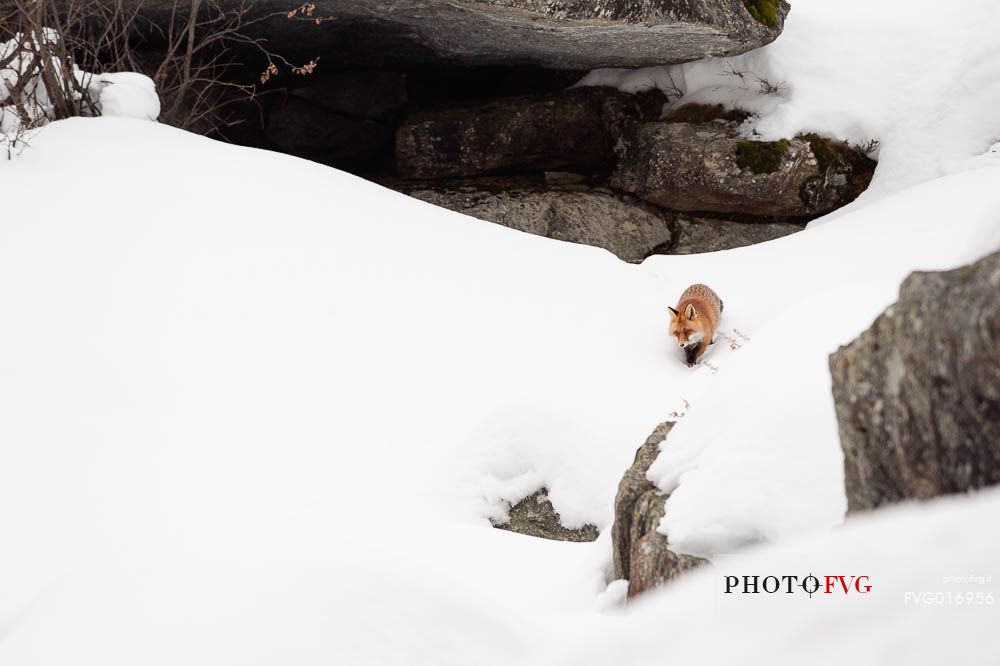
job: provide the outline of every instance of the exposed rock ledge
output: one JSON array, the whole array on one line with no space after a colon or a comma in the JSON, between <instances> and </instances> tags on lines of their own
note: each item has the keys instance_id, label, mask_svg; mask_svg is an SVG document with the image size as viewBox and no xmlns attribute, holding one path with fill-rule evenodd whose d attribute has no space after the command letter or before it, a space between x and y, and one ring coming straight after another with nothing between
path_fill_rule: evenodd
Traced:
<instances>
[{"instance_id":1,"label":"exposed rock ledge","mask_svg":"<svg viewBox=\"0 0 1000 666\"><path fill-rule=\"evenodd\" d=\"M253 14L261 16L276 12L280 15L255 26L273 51L299 58L320 57L325 66L381 67L398 65L441 64L468 66L511 66L530 65L560 69L587 70L599 67L635 67L684 62L711 56L729 56L747 52L771 42L781 33L789 5L783 0L562 0L365 0L357 3L340 0L314 0L313 17L328 19L321 22L287 20L283 15L298 4L279 0L257 0ZM147 0L142 4L145 15L162 24L168 18L172 0ZM754 16L748 7L768 6L768 12ZM223 0L222 7L239 5Z\"/></svg>"},{"instance_id":2,"label":"exposed rock ledge","mask_svg":"<svg viewBox=\"0 0 1000 666\"><path fill-rule=\"evenodd\" d=\"M707 560L687 555L679 555L670 550L667 537L656 531L663 514L667 496L645 477L648 469L659 453L661 444L673 426L673 422L664 422L659 425L637 451L633 465L626 471L620 483L615 502L615 516L612 535L614 575L616 579L629 579L628 597L631 598L653 587L663 584L687 570L706 564Z\"/></svg>"},{"instance_id":3,"label":"exposed rock ledge","mask_svg":"<svg viewBox=\"0 0 1000 666\"><path fill-rule=\"evenodd\" d=\"M845 463L845 482L849 511L871 509L890 502L964 492L1000 483L1000 253L995 253L973 264L947 272L914 272L903 282L898 302L889 308L857 339L830 357L834 396Z\"/></svg>"}]
</instances>

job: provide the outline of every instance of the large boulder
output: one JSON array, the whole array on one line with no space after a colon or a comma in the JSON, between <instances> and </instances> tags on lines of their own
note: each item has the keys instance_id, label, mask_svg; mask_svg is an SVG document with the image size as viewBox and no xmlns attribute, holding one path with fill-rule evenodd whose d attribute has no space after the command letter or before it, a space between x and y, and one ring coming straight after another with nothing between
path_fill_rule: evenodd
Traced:
<instances>
[{"instance_id":1,"label":"large boulder","mask_svg":"<svg viewBox=\"0 0 1000 666\"><path fill-rule=\"evenodd\" d=\"M627 262L640 262L652 254L688 254L724 250L766 241L802 230L802 225L778 222L740 222L691 216L662 209L629 195L614 191L571 174L550 172L543 176L493 177L458 180L429 181L383 180L383 184L421 200L478 218L537 235L604 248Z\"/></svg>"},{"instance_id":2,"label":"large boulder","mask_svg":"<svg viewBox=\"0 0 1000 666\"><path fill-rule=\"evenodd\" d=\"M464 181L419 183L394 183L390 185L416 198L475 217L541 236L605 248L626 261L637 262L645 258L655 247L673 243L675 226L672 215L633 197L576 182L568 175L562 179L551 173L548 180L535 178L487 178Z\"/></svg>"},{"instance_id":3,"label":"large boulder","mask_svg":"<svg viewBox=\"0 0 1000 666\"><path fill-rule=\"evenodd\" d=\"M781 32L789 6L784 0L503 0L366 0L358 3L339 0L313 0L311 11L288 18L288 12L301 4L284 0L258 0L253 6L248 33L267 38L267 48L297 60L319 58L323 66L381 67L402 64L447 64L469 66L498 66L529 65L562 69L587 70L599 67L634 67L683 62L711 56L729 56L750 51L774 40ZM173 0L127 0L128 5L141 5L146 17L163 26L169 19ZM220 6L236 10L242 3L221 0Z\"/></svg>"},{"instance_id":4,"label":"large boulder","mask_svg":"<svg viewBox=\"0 0 1000 666\"><path fill-rule=\"evenodd\" d=\"M632 124L618 145L620 158L611 180L612 186L662 206L677 210L751 216L807 219L827 213L851 201L866 188L874 170L874 163L852 148L812 135L771 142L751 141L742 137L735 122L719 121L693 123L666 121Z\"/></svg>"},{"instance_id":5,"label":"large boulder","mask_svg":"<svg viewBox=\"0 0 1000 666\"><path fill-rule=\"evenodd\" d=\"M659 454L660 446L673 426L673 422L664 422L659 425L636 453L634 461L621 480L615 502L615 513L612 531L612 560L615 579L629 580L628 594L630 598L673 579L685 571L706 564L707 560L671 551L666 537L658 532L657 528L664 515L667 496L645 477L649 467Z\"/></svg>"},{"instance_id":6,"label":"large boulder","mask_svg":"<svg viewBox=\"0 0 1000 666\"><path fill-rule=\"evenodd\" d=\"M396 160L398 174L407 178L471 177L476 175L549 170L566 170L584 173L609 173L616 163L615 142L629 122L658 116L666 99L657 92L644 95L627 95L610 88L580 87L539 96L522 96L496 99L487 102L421 112L409 117L396 133Z\"/></svg>"},{"instance_id":7,"label":"large boulder","mask_svg":"<svg viewBox=\"0 0 1000 666\"><path fill-rule=\"evenodd\" d=\"M886 310L862 336L830 356L830 364L838 422L845 462L845 482L849 511L867 510L886 503L968 491L1000 482L1000 252L968 266L945 272L920 272L911 274L902 285L898 302Z\"/></svg>"}]
</instances>

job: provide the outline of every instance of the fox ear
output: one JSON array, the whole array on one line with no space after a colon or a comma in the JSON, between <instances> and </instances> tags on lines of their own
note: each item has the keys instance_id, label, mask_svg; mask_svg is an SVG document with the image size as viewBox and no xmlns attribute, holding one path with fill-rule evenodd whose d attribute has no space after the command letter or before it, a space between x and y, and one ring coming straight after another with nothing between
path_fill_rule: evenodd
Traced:
<instances>
[{"instance_id":1,"label":"fox ear","mask_svg":"<svg viewBox=\"0 0 1000 666\"><path fill-rule=\"evenodd\" d=\"M693 304L688 304L685 310L685 317L688 319L692 319L696 318L697 314L696 310Z\"/></svg>"},{"instance_id":2,"label":"fox ear","mask_svg":"<svg viewBox=\"0 0 1000 666\"><path fill-rule=\"evenodd\" d=\"M673 308L668 306L668 310L670 311L671 317L672 318L676 318L680 315L679 314L677 310Z\"/></svg>"}]
</instances>

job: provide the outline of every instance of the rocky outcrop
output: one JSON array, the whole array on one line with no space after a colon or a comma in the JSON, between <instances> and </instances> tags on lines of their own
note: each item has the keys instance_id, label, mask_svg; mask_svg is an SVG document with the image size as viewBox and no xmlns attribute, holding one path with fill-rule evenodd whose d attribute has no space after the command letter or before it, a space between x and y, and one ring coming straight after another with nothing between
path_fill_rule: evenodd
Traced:
<instances>
[{"instance_id":1,"label":"rocky outcrop","mask_svg":"<svg viewBox=\"0 0 1000 666\"><path fill-rule=\"evenodd\" d=\"M472 0L367 0L360 2L313 0L309 16L286 17L297 4L279 0L258 0L253 6L252 36L266 37L269 49L298 60L320 58L325 67L381 67L407 65L515 66L524 65L563 69L587 70L599 67L635 67L684 62L710 56L728 56L743 53L773 41L780 34L789 6L784 0ZM145 18L162 25L168 21L173 0L145 0L141 4ZM236 8L239 3L222 0L221 6ZM140 0L127 0L127 4L138 5Z\"/></svg>"},{"instance_id":2,"label":"rocky outcrop","mask_svg":"<svg viewBox=\"0 0 1000 666\"><path fill-rule=\"evenodd\" d=\"M612 186L673 210L785 218L812 218L826 213L851 201L867 186L874 169L870 160L847 147L815 137L799 137L772 142L750 141L742 138L735 123L722 121L692 123L666 121L635 124L619 144L619 161L611 180Z\"/></svg>"},{"instance_id":3,"label":"rocky outcrop","mask_svg":"<svg viewBox=\"0 0 1000 666\"><path fill-rule=\"evenodd\" d=\"M509 510L507 522L491 521L494 527L535 537L564 541L587 542L596 540L599 534L597 527L590 524L575 529L567 528L561 524L559 514L555 510L548 497L547 488L542 488L512 505Z\"/></svg>"},{"instance_id":4,"label":"rocky outcrop","mask_svg":"<svg viewBox=\"0 0 1000 666\"><path fill-rule=\"evenodd\" d=\"M639 261L652 254L682 254L729 249L777 238L801 229L801 225L772 221L779 208L797 216L818 214L847 196L849 177L837 177L842 166L837 152L822 175L808 138L794 140L792 166L772 176L738 168L724 179L712 177L713 159L705 153L704 136L720 137L733 162L739 161L737 126L749 116L743 111L688 105L670 113L663 122L659 121L666 99L659 91L630 96L611 88L581 87L537 95L507 97L482 104L438 107L410 117L396 133L396 171L402 178L383 180L389 186L434 204L531 233L605 248L627 261ZM628 161L637 152L628 147L649 128L678 127L683 133L672 143L650 138L644 145L645 160L664 164L658 188L639 187L640 171L650 183L648 165ZM699 203L686 209L708 211L715 216L681 214L685 197L696 197ZM772 198L788 189L789 172L793 172L794 190L786 202ZM721 208L740 213L735 221L711 212ZM691 185L696 177L705 181L701 190ZM809 188L814 206L802 198ZM730 206L718 206L721 200L730 200ZM646 201L621 190L630 189Z\"/></svg>"},{"instance_id":5,"label":"rocky outcrop","mask_svg":"<svg viewBox=\"0 0 1000 666\"><path fill-rule=\"evenodd\" d=\"M845 462L845 482L849 511L859 511L906 499L921 499L980 488L1000 482L1000 252L968 266L945 272L912 273L903 283L898 302L885 311L860 337L831 356L830 363L838 422Z\"/></svg>"},{"instance_id":6,"label":"rocky outcrop","mask_svg":"<svg viewBox=\"0 0 1000 666\"><path fill-rule=\"evenodd\" d=\"M487 103L432 110L409 117L396 133L396 164L399 175L405 178L467 177L480 175L551 170L568 170L586 174L610 172L615 164L615 143L628 122L658 117L666 98L657 92L644 95L627 95L610 88L581 87L538 96L501 98Z\"/></svg>"},{"instance_id":7,"label":"rocky outcrop","mask_svg":"<svg viewBox=\"0 0 1000 666\"><path fill-rule=\"evenodd\" d=\"M659 425L636 453L634 463L623 475L615 501L615 516L612 531L612 560L615 578L629 580L628 598L669 581L685 571L707 563L704 559L675 553L670 550L666 537L656 531L663 515L667 496L645 477L648 469L659 453L661 445L674 423L666 422Z\"/></svg>"},{"instance_id":8,"label":"rocky outcrop","mask_svg":"<svg viewBox=\"0 0 1000 666\"><path fill-rule=\"evenodd\" d=\"M694 144L634 141L659 124L668 98L658 90L632 95L609 88L575 87L584 73L599 67L660 65L747 52L773 41L781 32L790 6L783 0L371 0L364 2L259 0L243 4L222 0L199 5L205 30L226 28L226 66L210 72L221 77L219 113L202 114L196 129L237 144L280 151L343 169L446 207L529 232L606 248L627 261L640 261L651 254L704 252L737 247L793 232L795 228L762 218L751 195L723 208L672 206L661 190L671 184L644 179L649 165L701 152L700 137L691 135ZM168 0L124 0L123 13L136 9L133 40L137 64L152 75L168 50L167 35L186 22L188 6ZM736 128L750 114L721 106L688 105L671 112L662 122L683 126ZM844 201L842 169L834 169L824 178L814 175L799 189L809 211L819 214ZM742 176L716 187L739 186L763 199L773 193ZM545 180L550 172L571 172L575 186ZM204 48L194 60L219 55Z\"/></svg>"},{"instance_id":9,"label":"rocky outcrop","mask_svg":"<svg viewBox=\"0 0 1000 666\"><path fill-rule=\"evenodd\" d=\"M383 180L383 184L421 200L478 218L537 235L607 249L624 261L639 262L653 254L686 254L724 250L770 240L801 230L802 225L762 222L748 223L688 216L662 209L574 174L549 172L542 177L528 176L436 181Z\"/></svg>"}]
</instances>

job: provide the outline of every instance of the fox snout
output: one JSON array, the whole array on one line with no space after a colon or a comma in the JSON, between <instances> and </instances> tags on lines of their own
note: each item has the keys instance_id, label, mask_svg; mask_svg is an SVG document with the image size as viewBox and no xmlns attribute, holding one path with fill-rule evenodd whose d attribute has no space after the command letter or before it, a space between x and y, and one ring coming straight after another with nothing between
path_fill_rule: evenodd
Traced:
<instances>
[{"instance_id":1,"label":"fox snout","mask_svg":"<svg viewBox=\"0 0 1000 666\"><path fill-rule=\"evenodd\" d=\"M678 344L683 349L687 349L690 347L695 347L704 339L704 335L699 332L688 335L687 339L682 340L678 337Z\"/></svg>"}]
</instances>

